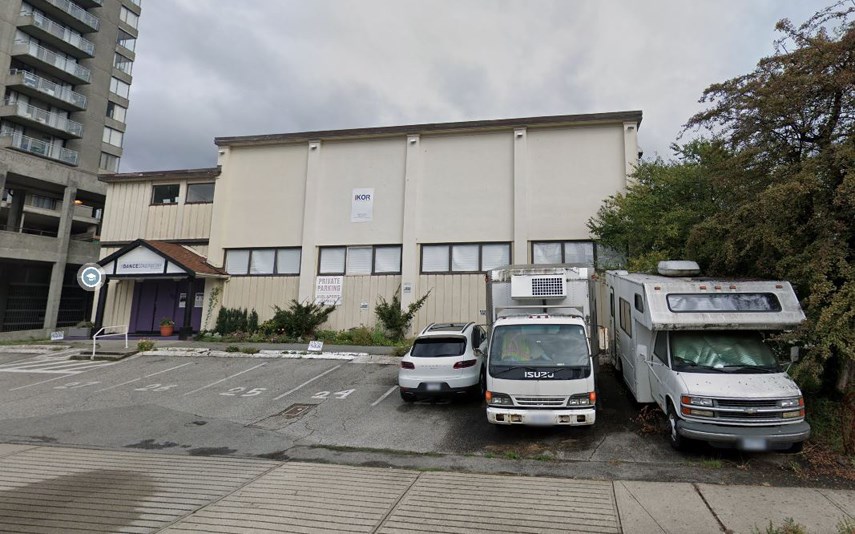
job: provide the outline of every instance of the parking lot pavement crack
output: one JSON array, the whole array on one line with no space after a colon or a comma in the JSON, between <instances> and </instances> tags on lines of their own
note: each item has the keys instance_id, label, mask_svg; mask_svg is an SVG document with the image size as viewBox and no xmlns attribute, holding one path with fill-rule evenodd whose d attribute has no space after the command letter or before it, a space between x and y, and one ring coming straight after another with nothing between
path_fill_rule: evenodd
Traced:
<instances>
[{"instance_id":1,"label":"parking lot pavement crack","mask_svg":"<svg viewBox=\"0 0 855 534\"><path fill-rule=\"evenodd\" d=\"M593 458L601 446L602 446L606 439L606 437L603 437L591 453L587 461L592 461Z\"/></svg>"},{"instance_id":2,"label":"parking lot pavement crack","mask_svg":"<svg viewBox=\"0 0 855 534\"><path fill-rule=\"evenodd\" d=\"M840 510L844 517L849 517L849 514L846 509L842 507L839 503L832 499L823 491L813 490L821 495L826 500L831 503L834 507Z\"/></svg>"},{"instance_id":3,"label":"parking lot pavement crack","mask_svg":"<svg viewBox=\"0 0 855 534\"><path fill-rule=\"evenodd\" d=\"M418 473L406 489L401 494L396 501L392 504L383 517L372 531L375 533L380 531L386 522L416 483L418 482L422 475L422 473Z\"/></svg>"},{"instance_id":4,"label":"parking lot pavement crack","mask_svg":"<svg viewBox=\"0 0 855 534\"><path fill-rule=\"evenodd\" d=\"M721 531L727 534L734 534L733 530L727 528L723 522L704 496L697 483L692 483L692 486L716 521L720 525Z\"/></svg>"},{"instance_id":5,"label":"parking lot pavement crack","mask_svg":"<svg viewBox=\"0 0 855 534\"><path fill-rule=\"evenodd\" d=\"M641 503L628 487L621 481L615 481L613 484L613 497L615 498L615 502L617 505L617 496L614 490L616 485L620 484L623 489L632 499L638 506L659 528L661 532L666 533L668 532L656 519ZM618 508L617 519L621 533L623 531L623 527L620 515L620 511Z\"/></svg>"}]
</instances>

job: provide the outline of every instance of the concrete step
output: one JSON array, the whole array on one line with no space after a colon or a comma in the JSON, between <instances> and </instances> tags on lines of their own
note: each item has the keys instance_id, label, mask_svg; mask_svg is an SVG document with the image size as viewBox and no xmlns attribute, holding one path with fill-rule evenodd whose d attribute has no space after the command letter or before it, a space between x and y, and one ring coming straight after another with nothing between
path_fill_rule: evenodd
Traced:
<instances>
[{"instance_id":1,"label":"concrete step","mask_svg":"<svg viewBox=\"0 0 855 534\"><path fill-rule=\"evenodd\" d=\"M94 360L118 361L133 355L139 352L137 348L119 349L112 349L108 350L95 347L96 349ZM75 360L87 360L92 359L92 355L91 350L83 350L79 353L71 356L70 359Z\"/></svg>"}]
</instances>

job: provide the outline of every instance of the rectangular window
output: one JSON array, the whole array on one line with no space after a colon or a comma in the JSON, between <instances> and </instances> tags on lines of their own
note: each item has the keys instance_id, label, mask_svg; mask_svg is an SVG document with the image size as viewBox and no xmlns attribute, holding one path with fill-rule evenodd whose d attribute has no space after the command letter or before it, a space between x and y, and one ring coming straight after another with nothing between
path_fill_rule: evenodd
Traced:
<instances>
[{"instance_id":1,"label":"rectangular window","mask_svg":"<svg viewBox=\"0 0 855 534\"><path fill-rule=\"evenodd\" d=\"M123 133L119 131L109 127L105 126L103 132L102 141L106 143L114 146L121 147L123 142Z\"/></svg>"},{"instance_id":2,"label":"rectangular window","mask_svg":"<svg viewBox=\"0 0 855 534\"><path fill-rule=\"evenodd\" d=\"M136 29L138 25L138 15L137 15L125 7L123 5L120 10L120 20L123 22Z\"/></svg>"},{"instance_id":3,"label":"rectangular window","mask_svg":"<svg viewBox=\"0 0 855 534\"><path fill-rule=\"evenodd\" d=\"M773 293L719 293L717 294L668 294L666 298L670 311L677 313L705 313L718 312L722 313L735 312L780 312L782 308L778 298Z\"/></svg>"},{"instance_id":4,"label":"rectangular window","mask_svg":"<svg viewBox=\"0 0 855 534\"><path fill-rule=\"evenodd\" d=\"M663 332L658 332L656 337L653 354L663 363L666 365L668 364L667 344L667 332L661 331Z\"/></svg>"},{"instance_id":5,"label":"rectangular window","mask_svg":"<svg viewBox=\"0 0 855 534\"><path fill-rule=\"evenodd\" d=\"M233 275L244 275L248 273L248 269L250 254L250 250L227 250L226 255L225 268L228 274Z\"/></svg>"},{"instance_id":6,"label":"rectangular window","mask_svg":"<svg viewBox=\"0 0 855 534\"><path fill-rule=\"evenodd\" d=\"M123 30L119 29L117 40L117 44L130 51L134 51L135 49L136 38L132 36Z\"/></svg>"},{"instance_id":7,"label":"rectangular window","mask_svg":"<svg viewBox=\"0 0 855 534\"><path fill-rule=\"evenodd\" d=\"M113 173L117 173L119 169L120 158L116 156L106 153L102 152L100 156L99 168Z\"/></svg>"},{"instance_id":8,"label":"rectangular window","mask_svg":"<svg viewBox=\"0 0 855 534\"><path fill-rule=\"evenodd\" d=\"M174 204L178 202L178 199L180 187L178 184L170 184L168 185L154 185L153 187L152 204L158 205L163 204Z\"/></svg>"},{"instance_id":9,"label":"rectangular window","mask_svg":"<svg viewBox=\"0 0 855 534\"><path fill-rule=\"evenodd\" d=\"M118 53L114 53L114 62L113 66L118 70L126 74L131 75L132 73L133 61L129 59Z\"/></svg>"},{"instance_id":10,"label":"rectangular window","mask_svg":"<svg viewBox=\"0 0 855 534\"><path fill-rule=\"evenodd\" d=\"M641 295L636 293L634 296L634 303L635 309L642 313L644 312L643 299Z\"/></svg>"},{"instance_id":11,"label":"rectangular window","mask_svg":"<svg viewBox=\"0 0 855 534\"><path fill-rule=\"evenodd\" d=\"M342 275L400 274L400 268L401 246L378 246L322 247L320 251L319 274L324 275Z\"/></svg>"},{"instance_id":12,"label":"rectangular window","mask_svg":"<svg viewBox=\"0 0 855 534\"><path fill-rule=\"evenodd\" d=\"M270 275L275 273L275 249L258 249L251 251L249 270L249 275Z\"/></svg>"},{"instance_id":13,"label":"rectangular window","mask_svg":"<svg viewBox=\"0 0 855 534\"><path fill-rule=\"evenodd\" d=\"M298 275L300 272L301 252L300 248L286 248L282 249L277 249L277 274L284 275Z\"/></svg>"},{"instance_id":14,"label":"rectangular window","mask_svg":"<svg viewBox=\"0 0 855 534\"><path fill-rule=\"evenodd\" d=\"M110 91L115 94L125 99L129 98L130 85L112 76L110 86Z\"/></svg>"},{"instance_id":15,"label":"rectangular window","mask_svg":"<svg viewBox=\"0 0 855 534\"><path fill-rule=\"evenodd\" d=\"M108 102L107 107L107 111L106 116L120 122L125 123L126 121L126 115L127 109L113 102Z\"/></svg>"},{"instance_id":16,"label":"rectangular window","mask_svg":"<svg viewBox=\"0 0 855 534\"><path fill-rule=\"evenodd\" d=\"M570 264L582 266L594 266L594 246L593 242L587 241L568 241L564 242L532 242L532 258L534 264Z\"/></svg>"},{"instance_id":17,"label":"rectangular window","mask_svg":"<svg viewBox=\"0 0 855 534\"><path fill-rule=\"evenodd\" d=\"M623 298L619 298L619 306L620 308L619 313L620 315L619 320L621 329L629 336L632 337L632 320L630 303Z\"/></svg>"},{"instance_id":18,"label":"rectangular window","mask_svg":"<svg viewBox=\"0 0 855 534\"><path fill-rule=\"evenodd\" d=\"M510 264L510 243L462 243L460 244L422 245L421 273L471 273L482 272Z\"/></svg>"},{"instance_id":19,"label":"rectangular window","mask_svg":"<svg viewBox=\"0 0 855 534\"><path fill-rule=\"evenodd\" d=\"M188 184L186 203L209 203L213 202L214 194L214 182L202 183Z\"/></svg>"}]
</instances>

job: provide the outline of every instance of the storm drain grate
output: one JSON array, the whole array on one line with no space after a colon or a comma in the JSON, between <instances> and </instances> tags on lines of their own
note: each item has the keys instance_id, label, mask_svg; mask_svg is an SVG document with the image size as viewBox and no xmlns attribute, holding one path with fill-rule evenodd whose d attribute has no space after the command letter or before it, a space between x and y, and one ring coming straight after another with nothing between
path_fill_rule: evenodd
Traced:
<instances>
[{"instance_id":1,"label":"storm drain grate","mask_svg":"<svg viewBox=\"0 0 855 534\"><path fill-rule=\"evenodd\" d=\"M298 419L317 404L294 404L281 412L255 422L249 426L275 430L284 427Z\"/></svg>"}]
</instances>

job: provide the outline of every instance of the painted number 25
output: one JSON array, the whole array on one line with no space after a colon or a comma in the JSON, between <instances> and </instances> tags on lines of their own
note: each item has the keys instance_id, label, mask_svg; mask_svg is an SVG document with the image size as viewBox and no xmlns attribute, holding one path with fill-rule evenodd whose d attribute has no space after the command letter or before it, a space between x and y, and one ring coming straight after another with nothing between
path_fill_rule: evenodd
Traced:
<instances>
[{"instance_id":1,"label":"painted number 25","mask_svg":"<svg viewBox=\"0 0 855 534\"><path fill-rule=\"evenodd\" d=\"M332 393L335 398L340 399L344 399L354 392L355 392L355 389L350 389ZM325 399L330 398L331 392L327 391L322 391L313 395L312 398L317 399Z\"/></svg>"},{"instance_id":2,"label":"painted number 25","mask_svg":"<svg viewBox=\"0 0 855 534\"><path fill-rule=\"evenodd\" d=\"M266 391L266 388L254 388L247 390L247 388L241 387L236 387L228 390L226 392L220 393L220 395L227 396L231 396L250 397L259 395L265 391Z\"/></svg>"}]
</instances>

